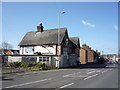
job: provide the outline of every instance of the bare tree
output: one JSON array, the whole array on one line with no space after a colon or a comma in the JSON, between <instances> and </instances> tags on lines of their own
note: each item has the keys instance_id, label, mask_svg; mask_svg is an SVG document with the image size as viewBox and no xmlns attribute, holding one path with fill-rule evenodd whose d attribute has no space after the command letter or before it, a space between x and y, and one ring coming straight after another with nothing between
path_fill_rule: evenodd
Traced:
<instances>
[{"instance_id":1,"label":"bare tree","mask_svg":"<svg viewBox=\"0 0 120 90\"><path fill-rule=\"evenodd\" d=\"M9 43L7 41L3 41L0 46L1 48L2 53L5 53L5 50L9 50L13 48L13 46Z\"/></svg>"},{"instance_id":2,"label":"bare tree","mask_svg":"<svg viewBox=\"0 0 120 90\"><path fill-rule=\"evenodd\" d=\"M5 41L3 42L2 43L1 47L2 45L2 49L7 50L14 48L13 47L11 44Z\"/></svg>"}]
</instances>

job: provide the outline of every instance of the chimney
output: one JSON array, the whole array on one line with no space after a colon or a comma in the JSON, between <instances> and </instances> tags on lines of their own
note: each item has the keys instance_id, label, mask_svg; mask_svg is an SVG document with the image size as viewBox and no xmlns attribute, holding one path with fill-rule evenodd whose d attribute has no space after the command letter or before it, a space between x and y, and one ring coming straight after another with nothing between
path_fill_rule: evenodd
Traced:
<instances>
[{"instance_id":1,"label":"chimney","mask_svg":"<svg viewBox=\"0 0 120 90\"><path fill-rule=\"evenodd\" d=\"M87 45L85 44L82 45L83 48L87 48Z\"/></svg>"},{"instance_id":2,"label":"chimney","mask_svg":"<svg viewBox=\"0 0 120 90\"><path fill-rule=\"evenodd\" d=\"M37 32L43 32L43 28L42 23L38 26L37 27Z\"/></svg>"}]
</instances>

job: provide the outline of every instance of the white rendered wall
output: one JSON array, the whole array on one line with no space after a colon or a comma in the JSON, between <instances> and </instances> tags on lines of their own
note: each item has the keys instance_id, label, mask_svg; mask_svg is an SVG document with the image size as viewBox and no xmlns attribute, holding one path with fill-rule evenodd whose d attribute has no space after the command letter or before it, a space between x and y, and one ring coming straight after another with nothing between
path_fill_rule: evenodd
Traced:
<instances>
[{"instance_id":1,"label":"white rendered wall","mask_svg":"<svg viewBox=\"0 0 120 90\"><path fill-rule=\"evenodd\" d=\"M39 52L46 55L56 55L56 45L51 45L53 46L35 46L35 51L33 52Z\"/></svg>"},{"instance_id":2,"label":"white rendered wall","mask_svg":"<svg viewBox=\"0 0 120 90\"><path fill-rule=\"evenodd\" d=\"M22 57L20 56L21 57L17 57L13 56L15 57L11 56L8 56L8 62L21 62L22 61Z\"/></svg>"},{"instance_id":3,"label":"white rendered wall","mask_svg":"<svg viewBox=\"0 0 120 90\"><path fill-rule=\"evenodd\" d=\"M53 46L34 46L34 51L29 53L26 53L25 48L27 47L20 47L20 54L23 55L23 54L26 55L32 55L36 52L39 52L45 55L56 55L56 45L51 45Z\"/></svg>"}]
</instances>

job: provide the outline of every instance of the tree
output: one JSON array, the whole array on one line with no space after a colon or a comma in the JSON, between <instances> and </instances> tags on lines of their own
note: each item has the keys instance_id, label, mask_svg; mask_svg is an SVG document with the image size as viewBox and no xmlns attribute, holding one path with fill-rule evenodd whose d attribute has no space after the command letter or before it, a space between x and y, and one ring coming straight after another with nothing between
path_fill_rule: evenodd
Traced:
<instances>
[{"instance_id":1,"label":"tree","mask_svg":"<svg viewBox=\"0 0 120 90\"><path fill-rule=\"evenodd\" d=\"M3 41L0 46L1 46L1 50L4 54L5 52L5 50L9 50L13 48L13 46L9 43L7 41Z\"/></svg>"},{"instance_id":2,"label":"tree","mask_svg":"<svg viewBox=\"0 0 120 90\"><path fill-rule=\"evenodd\" d=\"M11 44L5 41L3 42L2 43L2 49L7 50L14 48L13 47Z\"/></svg>"}]
</instances>

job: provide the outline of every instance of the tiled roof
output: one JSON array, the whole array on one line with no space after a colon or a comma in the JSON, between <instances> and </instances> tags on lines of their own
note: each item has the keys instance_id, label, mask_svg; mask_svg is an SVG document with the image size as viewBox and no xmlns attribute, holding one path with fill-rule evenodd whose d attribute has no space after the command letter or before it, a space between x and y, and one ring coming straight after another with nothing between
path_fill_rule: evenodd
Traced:
<instances>
[{"instance_id":1,"label":"tiled roof","mask_svg":"<svg viewBox=\"0 0 120 90\"><path fill-rule=\"evenodd\" d=\"M43 30L43 32L39 32L35 31L31 32L27 32L27 33L23 38L21 42L20 41L19 46L34 45L43 45L47 44L45 45L54 44L58 44L58 29L51 29L49 30ZM67 31L67 29L65 28L60 28L59 31L60 38L60 42L61 44L63 39L65 35L65 34Z\"/></svg>"},{"instance_id":2,"label":"tiled roof","mask_svg":"<svg viewBox=\"0 0 120 90\"><path fill-rule=\"evenodd\" d=\"M80 47L79 42L79 37L71 37L69 38L71 42L72 41L76 46Z\"/></svg>"}]
</instances>

